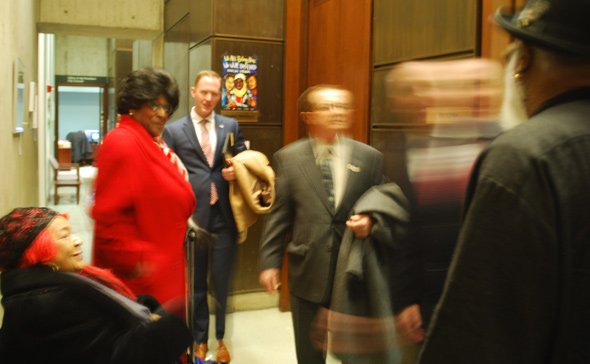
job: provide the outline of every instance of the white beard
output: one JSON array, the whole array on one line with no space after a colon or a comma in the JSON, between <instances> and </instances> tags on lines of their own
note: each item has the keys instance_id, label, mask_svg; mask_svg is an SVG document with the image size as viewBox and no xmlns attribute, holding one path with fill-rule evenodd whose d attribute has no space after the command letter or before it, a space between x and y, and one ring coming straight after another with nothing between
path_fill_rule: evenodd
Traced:
<instances>
[{"instance_id":1,"label":"white beard","mask_svg":"<svg viewBox=\"0 0 590 364\"><path fill-rule=\"evenodd\" d=\"M503 129L506 130L525 122L528 118L526 111L524 100L525 100L524 92L521 85L513 78L517 58L515 54L519 51L516 49L510 57L505 69L504 80L504 94L500 114L500 123Z\"/></svg>"}]
</instances>

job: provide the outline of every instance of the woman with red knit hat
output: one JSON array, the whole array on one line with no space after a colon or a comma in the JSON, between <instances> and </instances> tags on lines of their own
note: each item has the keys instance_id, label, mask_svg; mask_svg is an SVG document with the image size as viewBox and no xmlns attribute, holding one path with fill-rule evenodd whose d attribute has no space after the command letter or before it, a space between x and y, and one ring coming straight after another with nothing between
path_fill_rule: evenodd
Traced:
<instances>
[{"instance_id":1,"label":"woman with red knit hat","mask_svg":"<svg viewBox=\"0 0 590 364\"><path fill-rule=\"evenodd\" d=\"M146 307L137 303L134 295L125 284L108 271L84 263L81 249L82 241L73 234L66 216L47 208L17 208L0 219L0 284L4 311L4 319L0 333L0 362L13 364L36 363L87 363L113 364L117 363L168 364L175 363L192 341L191 334L180 317L160 311L156 314L151 313Z\"/></svg>"}]
</instances>

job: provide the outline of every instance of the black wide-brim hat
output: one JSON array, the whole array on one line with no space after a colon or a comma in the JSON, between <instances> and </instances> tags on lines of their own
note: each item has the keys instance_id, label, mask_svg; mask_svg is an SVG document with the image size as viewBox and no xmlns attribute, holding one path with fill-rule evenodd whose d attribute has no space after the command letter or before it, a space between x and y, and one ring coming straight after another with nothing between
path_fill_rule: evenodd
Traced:
<instances>
[{"instance_id":1,"label":"black wide-brim hat","mask_svg":"<svg viewBox=\"0 0 590 364\"><path fill-rule=\"evenodd\" d=\"M529 0L523 9L517 13L511 13L505 8L499 8L495 15L495 22L515 37L527 43L560 52L581 56L590 57L590 0Z\"/></svg>"}]
</instances>

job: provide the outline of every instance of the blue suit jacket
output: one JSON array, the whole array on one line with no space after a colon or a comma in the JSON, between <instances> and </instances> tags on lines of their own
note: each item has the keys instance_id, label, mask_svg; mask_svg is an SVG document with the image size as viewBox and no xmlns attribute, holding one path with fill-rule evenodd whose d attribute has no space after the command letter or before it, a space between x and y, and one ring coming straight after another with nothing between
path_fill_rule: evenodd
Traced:
<instances>
[{"instance_id":1,"label":"blue suit jacket","mask_svg":"<svg viewBox=\"0 0 590 364\"><path fill-rule=\"evenodd\" d=\"M178 156L183 162L189 173L189 180L197 201L197 205L194 215L200 226L207 227L209 222L210 212L210 188L211 180L215 183L219 197L218 203L227 221L235 230L235 224L228 197L229 185L222 177L221 171L224 166L224 157L222 151L223 144L229 132L234 132L234 144L230 151L234 155L247 149L237 120L215 114L215 128L217 135L217 144L214 148L214 158L213 167L209 166L196 135L195 129L189 114L168 124L165 128L163 136L166 143Z\"/></svg>"}]
</instances>

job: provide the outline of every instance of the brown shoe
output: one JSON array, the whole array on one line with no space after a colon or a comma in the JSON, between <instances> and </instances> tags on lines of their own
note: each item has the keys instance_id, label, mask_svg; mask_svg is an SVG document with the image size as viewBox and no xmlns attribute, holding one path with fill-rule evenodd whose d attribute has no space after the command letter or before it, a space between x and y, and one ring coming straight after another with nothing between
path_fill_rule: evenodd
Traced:
<instances>
[{"instance_id":1,"label":"brown shoe","mask_svg":"<svg viewBox=\"0 0 590 364\"><path fill-rule=\"evenodd\" d=\"M207 353L208 349L207 343L195 343L194 346L194 356L204 361Z\"/></svg>"},{"instance_id":2,"label":"brown shoe","mask_svg":"<svg viewBox=\"0 0 590 364\"><path fill-rule=\"evenodd\" d=\"M223 341L224 340L219 340L218 343L218 347L217 352L216 361L220 363L229 363L231 358L228 350Z\"/></svg>"}]
</instances>

